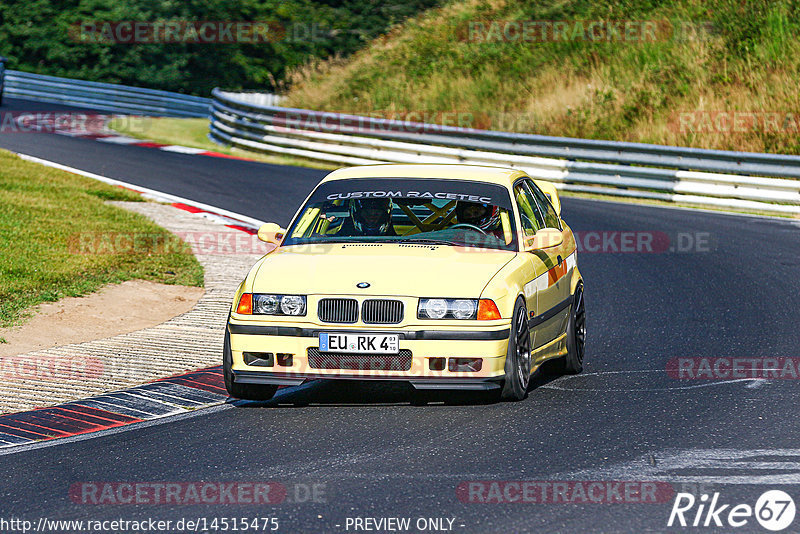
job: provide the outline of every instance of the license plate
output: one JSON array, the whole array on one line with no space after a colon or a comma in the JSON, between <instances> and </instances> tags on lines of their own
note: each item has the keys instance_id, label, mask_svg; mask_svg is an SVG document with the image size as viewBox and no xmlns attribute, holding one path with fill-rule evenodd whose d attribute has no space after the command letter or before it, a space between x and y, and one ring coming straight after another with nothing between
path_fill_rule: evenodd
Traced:
<instances>
[{"instance_id":1,"label":"license plate","mask_svg":"<svg viewBox=\"0 0 800 534\"><path fill-rule=\"evenodd\" d=\"M319 348L320 352L344 353L364 353L387 354L397 354L399 351L399 336L396 334L356 334L334 333L319 333Z\"/></svg>"}]
</instances>

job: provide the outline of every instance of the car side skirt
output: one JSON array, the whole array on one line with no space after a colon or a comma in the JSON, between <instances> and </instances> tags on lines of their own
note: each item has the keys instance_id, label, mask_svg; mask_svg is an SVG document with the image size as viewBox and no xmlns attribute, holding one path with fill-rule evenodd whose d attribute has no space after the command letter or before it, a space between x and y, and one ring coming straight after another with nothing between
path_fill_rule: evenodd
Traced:
<instances>
[{"instance_id":1,"label":"car side skirt","mask_svg":"<svg viewBox=\"0 0 800 534\"><path fill-rule=\"evenodd\" d=\"M533 328L553 318L566 308L571 305L574 297L574 295L570 295L570 296L541 314L530 318L528 322L529 327Z\"/></svg>"}]
</instances>

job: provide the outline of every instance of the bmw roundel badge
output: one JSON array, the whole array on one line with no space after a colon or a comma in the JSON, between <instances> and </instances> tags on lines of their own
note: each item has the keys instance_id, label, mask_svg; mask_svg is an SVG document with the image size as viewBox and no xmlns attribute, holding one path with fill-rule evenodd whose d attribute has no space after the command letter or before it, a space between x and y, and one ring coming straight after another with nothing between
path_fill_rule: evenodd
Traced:
<instances>
[{"instance_id":1,"label":"bmw roundel badge","mask_svg":"<svg viewBox=\"0 0 800 534\"><path fill-rule=\"evenodd\" d=\"M356 287L361 289L370 287L370 284L367 282L361 282L357 284L356 283Z\"/></svg>"}]
</instances>

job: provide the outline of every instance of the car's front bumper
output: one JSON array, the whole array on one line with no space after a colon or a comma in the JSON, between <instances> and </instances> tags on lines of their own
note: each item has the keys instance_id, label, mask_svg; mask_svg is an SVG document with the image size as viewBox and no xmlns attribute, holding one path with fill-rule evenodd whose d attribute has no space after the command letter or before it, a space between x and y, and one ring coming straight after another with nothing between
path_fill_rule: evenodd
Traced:
<instances>
[{"instance_id":1,"label":"car's front bumper","mask_svg":"<svg viewBox=\"0 0 800 534\"><path fill-rule=\"evenodd\" d=\"M233 374L235 382L257 384L298 385L310 379L391 380L408 381L418 389L456 389L483 390L496 388L503 377L510 329L510 324L497 324L481 329L471 328L416 329L412 328L347 328L310 325L296 326L228 322ZM399 370L379 364L392 359L378 356L373 359L378 365L367 365L363 368L319 368L310 361L308 349L319 349L319 336L321 332L334 333L342 332L357 333L396 333L399 337L399 348L406 354L410 351L410 365L408 369ZM481 359L480 371L450 371L448 364L450 358ZM243 352L282 355L282 362L277 357L271 360L272 366L265 366L263 362L248 365L243 358ZM431 358L444 358L444 370L431 370ZM292 355L287 366L285 355Z\"/></svg>"},{"instance_id":2,"label":"car's front bumper","mask_svg":"<svg viewBox=\"0 0 800 534\"><path fill-rule=\"evenodd\" d=\"M236 383L290 386L298 386L310 380L324 379L363 380L385 380L410 382L416 389L437 390L443 389L452 390L489 390L501 387L501 377L483 378L442 378L398 376L371 376L338 374L334 375L308 374L293 374L256 371L239 371L234 370L233 375Z\"/></svg>"}]
</instances>

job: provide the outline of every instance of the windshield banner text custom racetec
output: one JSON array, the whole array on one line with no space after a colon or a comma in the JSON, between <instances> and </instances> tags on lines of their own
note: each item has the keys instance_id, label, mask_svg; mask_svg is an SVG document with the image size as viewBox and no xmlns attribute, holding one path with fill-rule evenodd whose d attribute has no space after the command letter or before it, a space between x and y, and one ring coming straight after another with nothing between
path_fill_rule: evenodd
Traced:
<instances>
[{"instance_id":1,"label":"windshield banner text custom racetec","mask_svg":"<svg viewBox=\"0 0 800 534\"><path fill-rule=\"evenodd\" d=\"M378 179L366 178L333 181L322 184L313 194L308 202L319 202L337 200L352 200L366 198L389 198L418 199L422 202L434 200L451 200L491 204L511 210L510 198L505 188L494 184L456 180L417 179L401 178Z\"/></svg>"}]
</instances>

